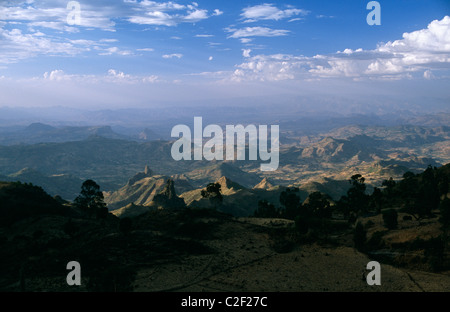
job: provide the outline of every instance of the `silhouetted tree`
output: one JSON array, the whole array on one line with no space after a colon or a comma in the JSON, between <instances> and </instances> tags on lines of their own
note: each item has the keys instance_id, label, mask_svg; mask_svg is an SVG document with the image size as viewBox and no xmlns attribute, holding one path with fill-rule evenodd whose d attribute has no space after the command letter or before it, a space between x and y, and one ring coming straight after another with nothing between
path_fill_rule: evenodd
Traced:
<instances>
[{"instance_id":1,"label":"silhouetted tree","mask_svg":"<svg viewBox=\"0 0 450 312\"><path fill-rule=\"evenodd\" d=\"M383 194L381 190L379 188L375 187L373 192L370 198L370 202L373 208L378 213L380 213L382 209L383 205Z\"/></svg>"},{"instance_id":2,"label":"silhouetted tree","mask_svg":"<svg viewBox=\"0 0 450 312\"><path fill-rule=\"evenodd\" d=\"M82 185L80 194L74 201L75 206L84 211L90 216L96 215L95 216L101 219L106 217L108 213L108 210L104 202L104 198L103 194L100 190L100 186L92 180L86 180Z\"/></svg>"},{"instance_id":3,"label":"silhouetted tree","mask_svg":"<svg viewBox=\"0 0 450 312\"><path fill-rule=\"evenodd\" d=\"M209 183L206 188L201 191L201 196L204 198L208 198L212 204L216 207L223 203L223 197L221 193L221 185L218 183Z\"/></svg>"},{"instance_id":4,"label":"silhouetted tree","mask_svg":"<svg viewBox=\"0 0 450 312\"><path fill-rule=\"evenodd\" d=\"M354 174L349 181L351 185L350 189L347 192L349 210L355 214L363 213L367 211L368 201L368 197L365 193L366 189L365 178L358 174Z\"/></svg>"},{"instance_id":5,"label":"silhouetted tree","mask_svg":"<svg viewBox=\"0 0 450 312\"><path fill-rule=\"evenodd\" d=\"M310 213L313 217L322 218L330 218L332 213L329 197L325 195L320 192L312 192L308 197L308 203L304 204Z\"/></svg>"},{"instance_id":6,"label":"silhouetted tree","mask_svg":"<svg viewBox=\"0 0 450 312\"><path fill-rule=\"evenodd\" d=\"M283 212L284 217L288 219L294 220L296 216L300 215L304 215L301 203L300 201L299 190L299 189L295 187L293 188L286 188L286 190L281 192L280 197L280 202L285 208Z\"/></svg>"},{"instance_id":7,"label":"silhouetted tree","mask_svg":"<svg viewBox=\"0 0 450 312\"><path fill-rule=\"evenodd\" d=\"M431 215L432 210L437 209L439 205L440 199L438 185L435 175L436 168L429 166L422 175L422 181L421 185L419 189L419 196L418 200L421 207L421 211L420 212L424 215Z\"/></svg>"},{"instance_id":8,"label":"silhouetted tree","mask_svg":"<svg viewBox=\"0 0 450 312\"><path fill-rule=\"evenodd\" d=\"M440 200L440 196L438 182L435 176L436 168L429 166L422 174L415 176L412 174L405 174L403 180L399 182L400 194L405 206L404 211L415 217L417 220L431 215L433 210L438 208Z\"/></svg>"},{"instance_id":9,"label":"silhouetted tree","mask_svg":"<svg viewBox=\"0 0 450 312\"><path fill-rule=\"evenodd\" d=\"M393 196L395 192L394 189L396 185L396 183L391 176L388 180L384 180L382 183L382 185L385 189L386 194L389 200Z\"/></svg>"},{"instance_id":10,"label":"silhouetted tree","mask_svg":"<svg viewBox=\"0 0 450 312\"><path fill-rule=\"evenodd\" d=\"M279 210L275 208L275 206L266 200L261 200L259 201L258 202L258 207L254 214L255 217L266 218L275 218L280 216L280 214Z\"/></svg>"}]
</instances>

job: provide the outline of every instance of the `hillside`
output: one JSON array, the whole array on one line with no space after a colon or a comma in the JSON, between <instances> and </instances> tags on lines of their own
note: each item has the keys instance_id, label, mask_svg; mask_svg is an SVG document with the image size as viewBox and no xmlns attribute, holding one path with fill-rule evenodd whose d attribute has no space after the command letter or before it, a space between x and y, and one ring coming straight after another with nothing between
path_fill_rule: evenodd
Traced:
<instances>
[{"instance_id":1,"label":"hillside","mask_svg":"<svg viewBox=\"0 0 450 312\"><path fill-rule=\"evenodd\" d=\"M29 218L38 217L44 215L52 215L67 216L71 215L71 210L68 208L62 205L49 195L40 187L18 182L0 182L0 226L8 226L20 220Z\"/></svg>"},{"instance_id":2,"label":"hillside","mask_svg":"<svg viewBox=\"0 0 450 312\"><path fill-rule=\"evenodd\" d=\"M127 184L115 192L104 192L104 198L109 210L114 210L122 208L128 210L145 206L146 207L151 205L157 195L162 193L165 189L169 180L174 181L173 185L174 189L169 191L172 193L176 193L174 195L193 189L186 177L180 175L169 177L155 173L146 166L145 171L137 173L133 177L129 179Z\"/></svg>"},{"instance_id":3,"label":"hillside","mask_svg":"<svg viewBox=\"0 0 450 312\"><path fill-rule=\"evenodd\" d=\"M46 192L53 196L58 195L63 198L71 201L75 199L78 195L83 181L76 177L66 174L56 174L47 176L36 170L29 168L25 168L17 172L0 178L1 181L19 181L25 183L30 183L41 186Z\"/></svg>"},{"instance_id":4,"label":"hillside","mask_svg":"<svg viewBox=\"0 0 450 312\"><path fill-rule=\"evenodd\" d=\"M299 231L302 223L288 219L235 217L213 209L192 208L166 209L171 197L176 200L174 183L169 180L148 206L128 205L122 219L110 214L101 219L79 212L69 204L61 205L39 187L17 183L0 183L0 206L1 210L0 240L3 256L0 268L0 291L239 291L357 291L401 292L406 291L450 291L449 252L439 253L442 234L440 218L445 212L435 209L418 219L404 218L410 216L401 204L406 200L404 183L418 183L414 190L419 196L431 186L439 191L435 194L444 202L443 192L449 199L450 164L439 168L429 168L421 174L410 174L404 179L381 191L382 213L393 207L399 212L397 228L387 228L382 214L373 211L361 212L355 222L327 217L305 219L309 227L306 232ZM229 200L236 213L244 210L251 197L279 197L283 187L248 189L225 177L218 180L224 195L224 202ZM70 289L66 282L66 272L61 273L61 267L73 259L83 264L82 286ZM382 264L382 286L369 287L364 280L366 263L375 259ZM147 168L130 180L130 185L145 185L150 178L161 179ZM355 236L357 223L363 225L366 235L361 248L356 246ZM311 196L307 201L300 191L304 208L316 205ZM131 212L144 209L137 214Z\"/></svg>"},{"instance_id":5,"label":"hillside","mask_svg":"<svg viewBox=\"0 0 450 312\"><path fill-rule=\"evenodd\" d=\"M256 174L248 173L238 168L239 163L235 162L231 164L227 162L218 162L215 161L205 165L198 169L193 170L185 173L186 176L192 180L196 181L198 185L204 186L209 183L215 182L224 176L234 181L238 181L243 186L251 188L258 183L262 179Z\"/></svg>"}]
</instances>

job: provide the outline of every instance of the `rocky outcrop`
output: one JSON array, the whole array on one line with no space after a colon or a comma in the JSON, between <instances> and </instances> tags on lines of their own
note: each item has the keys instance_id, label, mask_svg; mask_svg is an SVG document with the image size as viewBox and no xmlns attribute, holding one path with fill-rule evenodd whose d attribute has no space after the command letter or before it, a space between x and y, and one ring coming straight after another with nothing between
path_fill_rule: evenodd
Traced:
<instances>
[{"instance_id":1,"label":"rocky outcrop","mask_svg":"<svg viewBox=\"0 0 450 312\"><path fill-rule=\"evenodd\" d=\"M159 194L154 197L153 201L154 205L158 207L158 209L163 209L178 210L186 208L186 205L183 199L177 196L176 193L173 180L172 179L168 179L165 187Z\"/></svg>"},{"instance_id":2,"label":"rocky outcrop","mask_svg":"<svg viewBox=\"0 0 450 312\"><path fill-rule=\"evenodd\" d=\"M268 180L267 178L264 178L261 182L254 186L253 189L261 189L266 190L270 189L274 187Z\"/></svg>"}]
</instances>

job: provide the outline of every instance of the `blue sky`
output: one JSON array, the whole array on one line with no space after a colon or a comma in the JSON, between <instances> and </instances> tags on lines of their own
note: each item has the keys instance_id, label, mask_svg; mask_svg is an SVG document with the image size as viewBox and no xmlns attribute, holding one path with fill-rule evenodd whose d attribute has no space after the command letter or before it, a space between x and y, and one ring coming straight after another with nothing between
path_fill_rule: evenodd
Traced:
<instances>
[{"instance_id":1,"label":"blue sky","mask_svg":"<svg viewBox=\"0 0 450 312\"><path fill-rule=\"evenodd\" d=\"M0 2L0 106L48 106L57 105L99 107L136 107L241 98L248 98L267 95L272 100L286 96L315 98L323 95L355 101L363 95L391 97L393 103L404 97L413 109L423 105L416 99L433 96L437 109L445 109L445 104L450 98L447 88L450 76L450 0L380 0L381 9L381 25L369 26L366 21L368 0L240 1L204 0L194 1L100 0L78 0L80 21L69 22L66 17L73 11L67 10L68 0L18 0Z\"/></svg>"}]
</instances>

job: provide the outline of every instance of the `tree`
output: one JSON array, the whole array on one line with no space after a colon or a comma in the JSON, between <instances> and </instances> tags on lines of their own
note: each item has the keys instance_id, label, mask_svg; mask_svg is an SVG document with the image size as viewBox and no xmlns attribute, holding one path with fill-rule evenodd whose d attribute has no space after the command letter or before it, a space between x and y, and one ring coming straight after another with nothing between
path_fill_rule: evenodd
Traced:
<instances>
[{"instance_id":1,"label":"tree","mask_svg":"<svg viewBox=\"0 0 450 312\"><path fill-rule=\"evenodd\" d=\"M221 193L221 185L218 183L209 183L206 188L201 191L201 196L210 200L214 207L216 207L223 203L223 197Z\"/></svg>"},{"instance_id":2,"label":"tree","mask_svg":"<svg viewBox=\"0 0 450 312\"><path fill-rule=\"evenodd\" d=\"M90 216L95 215L97 218L102 219L107 218L108 210L104 202L104 198L103 194L100 190L100 186L92 180L86 180L82 185L80 194L74 201L76 207L85 212Z\"/></svg>"},{"instance_id":3,"label":"tree","mask_svg":"<svg viewBox=\"0 0 450 312\"><path fill-rule=\"evenodd\" d=\"M331 218L332 212L330 202L328 196L325 195L320 192L313 192L308 196L307 203L303 205L305 205L310 213L315 217L322 219L323 218Z\"/></svg>"},{"instance_id":4,"label":"tree","mask_svg":"<svg viewBox=\"0 0 450 312\"><path fill-rule=\"evenodd\" d=\"M383 194L379 188L375 187L371 197L370 196L370 201L372 205L375 209L377 213L380 213L382 209L383 205Z\"/></svg>"},{"instance_id":5,"label":"tree","mask_svg":"<svg viewBox=\"0 0 450 312\"><path fill-rule=\"evenodd\" d=\"M394 193L394 189L396 185L396 182L392 179L394 178L390 177L389 180L385 180L382 182L382 186L385 187L386 195L387 193L388 198L390 198L392 197Z\"/></svg>"},{"instance_id":6,"label":"tree","mask_svg":"<svg viewBox=\"0 0 450 312\"><path fill-rule=\"evenodd\" d=\"M418 220L431 215L433 210L439 208L440 196L440 191L445 190L445 181L441 178L441 185L439 185L439 181L437 177L437 169L429 166L421 175L415 175L409 172L405 173L402 181L399 182L399 186L400 194L405 206L404 211L408 213Z\"/></svg>"},{"instance_id":7,"label":"tree","mask_svg":"<svg viewBox=\"0 0 450 312\"><path fill-rule=\"evenodd\" d=\"M254 214L255 217L266 218L275 218L280 216L278 211L273 204L272 204L266 200L259 200L258 203L258 207Z\"/></svg>"},{"instance_id":8,"label":"tree","mask_svg":"<svg viewBox=\"0 0 450 312\"><path fill-rule=\"evenodd\" d=\"M384 212L383 213L383 217L384 225L390 230L396 229L398 225L398 215L396 210L394 209L390 209Z\"/></svg>"},{"instance_id":9,"label":"tree","mask_svg":"<svg viewBox=\"0 0 450 312\"><path fill-rule=\"evenodd\" d=\"M357 214L361 212L366 212L368 204L368 197L365 193L366 189L365 178L358 174L354 174L349 181L351 186L347 193L349 208L350 212Z\"/></svg>"},{"instance_id":10,"label":"tree","mask_svg":"<svg viewBox=\"0 0 450 312\"><path fill-rule=\"evenodd\" d=\"M435 175L436 168L429 166L422 175L422 182L419 189L419 198L418 198L421 209L422 214L427 216L431 215L433 209L438 209L440 200L438 184Z\"/></svg>"},{"instance_id":11,"label":"tree","mask_svg":"<svg viewBox=\"0 0 450 312\"><path fill-rule=\"evenodd\" d=\"M295 188L286 188L286 190L281 192L280 197L280 202L285 208L284 213L284 217L288 219L294 220L296 216L301 215L303 215L301 207L300 196L298 195L299 191L299 189L294 187Z\"/></svg>"}]
</instances>

